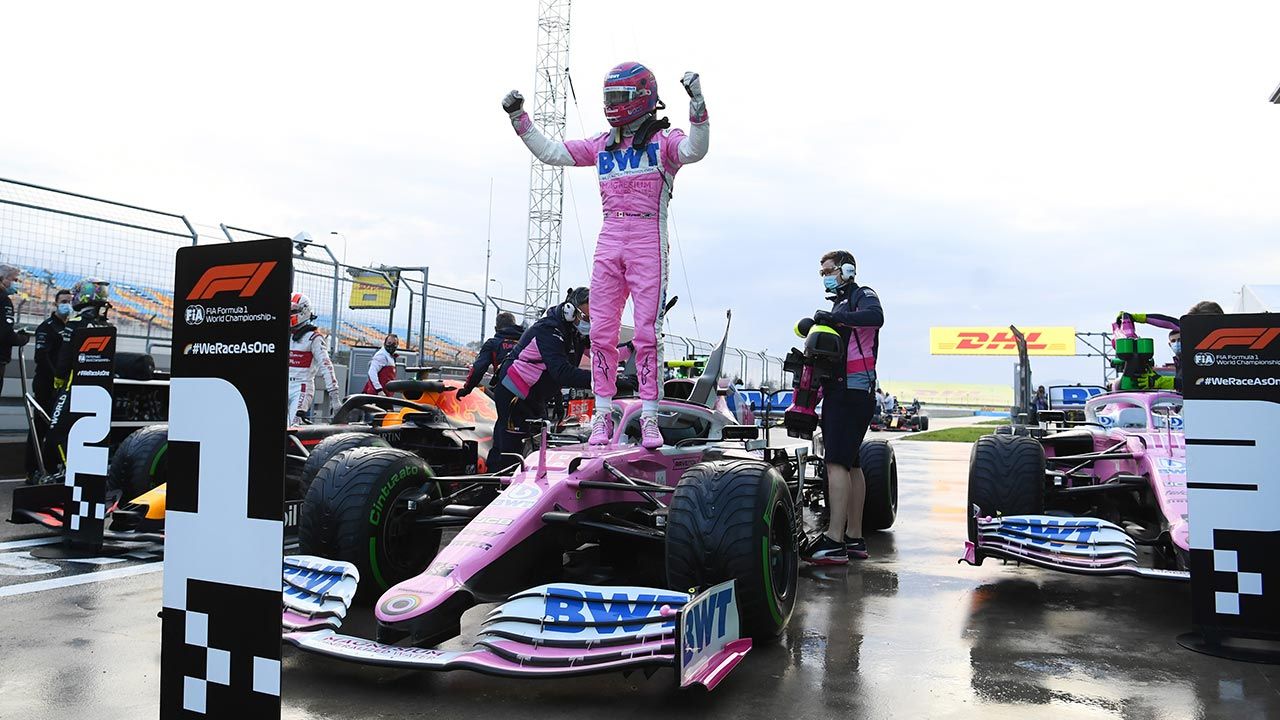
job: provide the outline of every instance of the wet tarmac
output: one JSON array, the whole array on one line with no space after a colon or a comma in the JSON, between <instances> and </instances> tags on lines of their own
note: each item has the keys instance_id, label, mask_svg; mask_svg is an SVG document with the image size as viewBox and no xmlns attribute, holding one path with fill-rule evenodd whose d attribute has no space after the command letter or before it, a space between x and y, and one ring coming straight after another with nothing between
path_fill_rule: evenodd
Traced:
<instances>
[{"instance_id":1,"label":"wet tarmac","mask_svg":"<svg viewBox=\"0 0 1280 720\"><path fill-rule=\"evenodd\" d=\"M894 530L869 538L872 559L842 569L804 570L799 604L787 632L776 646L756 648L714 692L676 690L671 669L650 677L609 675L567 680L511 680L465 673L425 674L353 666L286 650L283 675L285 718L541 717L932 718L1103 718L1162 719L1280 717L1280 667L1238 663L1195 654L1178 647L1174 637L1190 628L1189 594L1185 585L1128 579L1090 579L989 562L979 569L955 563L963 544L963 508L969 444L895 442L900 469L900 510ZM0 718L62 718L86 710L94 720L155 718L158 697L160 574L142 562L140 574L16 594L26 581L0 586ZM486 607L467 614L463 635L472 631Z\"/></svg>"}]
</instances>

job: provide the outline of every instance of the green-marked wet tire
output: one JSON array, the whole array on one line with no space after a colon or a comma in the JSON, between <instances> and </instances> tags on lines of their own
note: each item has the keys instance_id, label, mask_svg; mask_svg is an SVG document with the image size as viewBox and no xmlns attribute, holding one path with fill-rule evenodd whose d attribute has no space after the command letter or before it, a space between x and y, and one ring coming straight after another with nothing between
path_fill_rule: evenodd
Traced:
<instances>
[{"instance_id":1,"label":"green-marked wet tire","mask_svg":"<svg viewBox=\"0 0 1280 720\"><path fill-rule=\"evenodd\" d=\"M402 495L427 490L436 498L439 490L430 468L422 458L408 451L378 447L359 447L336 453L320 468L308 490L301 509L299 525L299 542L302 553L355 563L361 576L357 600L373 602L388 588L423 571L439 551L441 531L425 529L413 522L425 511L410 511L399 499Z\"/></svg>"},{"instance_id":2,"label":"green-marked wet tire","mask_svg":"<svg viewBox=\"0 0 1280 720\"><path fill-rule=\"evenodd\" d=\"M141 428L128 435L116 451L110 463L106 485L108 492L117 490L121 492L120 503L124 504L166 482L168 474L167 453L168 446L167 433L167 424L158 424Z\"/></svg>"},{"instance_id":3,"label":"green-marked wet tire","mask_svg":"<svg viewBox=\"0 0 1280 720\"><path fill-rule=\"evenodd\" d=\"M679 590L703 589L731 579L735 580L742 634L761 642L776 641L789 622L796 599L799 564L796 527L797 515L783 475L767 463L753 460L720 460L696 464L683 474L669 506L665 547L668 587Z\"/></svg>"}]
</instances>

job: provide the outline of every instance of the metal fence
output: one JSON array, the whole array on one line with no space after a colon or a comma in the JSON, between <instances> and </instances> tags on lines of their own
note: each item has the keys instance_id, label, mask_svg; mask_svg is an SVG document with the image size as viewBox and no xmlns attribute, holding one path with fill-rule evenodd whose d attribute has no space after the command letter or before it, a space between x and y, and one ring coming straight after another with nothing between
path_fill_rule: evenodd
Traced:
<instances>
[{"instance_id":1,"label":"metal fence","mask_svg":"<svg viewBox=\"0 0 1280 720\"><path fill-rule=\"evenodd\" d=\"M195 227L181 214L0 178L0 261L20 266L24 275L17 303L20 325L36 325L52 311L55 291L88 276L112 282L111 301L123 348L152 350L167 348L172 329L174 260L177 248L198 244L230 242L281 236L227 224ZM385 333L399 334L402 346L417 352L421 359L459 365L469 363L492 328L497 312L511 312L520 320L540 316L543 310L513 300L431 282L427 267L355 267L340 262L327 245L304 235L294 238L294 289L309 296L320 327L328 331L332 351L341 356L351 346L380 346ZM731 347L726 354L724 373L750 387L784 384L781 359ZM358 274L383 276L394 289L392 309L352 309L347 302ZM709 355L714 342L667 334L662 341L666 360ZM624 328L623 340L629 338L630 328Z\"/></svg>"}]
</instances>

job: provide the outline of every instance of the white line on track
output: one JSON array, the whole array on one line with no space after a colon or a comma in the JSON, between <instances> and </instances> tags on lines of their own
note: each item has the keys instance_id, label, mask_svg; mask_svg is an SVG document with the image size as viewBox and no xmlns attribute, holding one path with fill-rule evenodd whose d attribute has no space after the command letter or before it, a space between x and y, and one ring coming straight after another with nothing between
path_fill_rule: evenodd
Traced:
<instances>
[{"instance_id":1,"label":"white line on track","mask_svg":"<svg viewBox=\"0 0 1280 720\"><path fill-rule=\"evenodd\" d=\"M0 587L0 598L26 594L43 591L157 572L163 569L163 562L156 562L146 564L108 570L37 581Z\"/></svg>"},{"instance_id":2,"label":"white line on track","mask_svg":"<svg viewBox=\"0 0 1280 720\"><path fill-rule=\"evenodd\" d=\"M12 479L0 479L0 484L5 483L12 483L25 482L25 478L14 478Z\"/></svg>"},{"instance_id":3,"label":"white line on track","mask_svg":"<svg viewBox=\"0 0 1280 720\"><path fill-rule=\"evenodd\" d=\"M60 537L44 537L4 542L0 542L0 551L5 551L56 543L60 541Z\"/></svg>"}]
</instances>

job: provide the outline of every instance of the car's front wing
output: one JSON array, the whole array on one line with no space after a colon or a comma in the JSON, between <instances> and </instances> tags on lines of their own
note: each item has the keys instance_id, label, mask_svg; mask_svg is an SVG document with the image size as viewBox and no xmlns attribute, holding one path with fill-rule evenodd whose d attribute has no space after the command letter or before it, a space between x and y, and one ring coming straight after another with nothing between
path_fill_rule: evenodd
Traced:
<instances>
[{"instance_id":1,"label":"car's front wing","mask_svg":"<svg viewBox=\"0 0 1280 720\"><path fill-rule=\"evenodd\" d=\"M319 558L296 556L286 558L284 590L284 641L303 650L356 663L424 670L468 670L495 675L529 677L558 677L643 668L677 667L682 687L699 683L711 690L748 652L752 641L739 637L736 596L732 580L694 595L653 588L578 585L567 583L546 584L515 595L489 613L471 650L444 650L387 644L337 633L353 597L358 575L351 565Z\"/></svg>"},{"instance_id":2,"label":"car's front wing","mask_svg":"<svg viewBox=\"0 0 1280 720\"><path fill-rule=\"evenodd\" d=\"M972 522L976 524L976 542L966 542L966 551L960 561L979 566L987 556L1022 562L1050 569L1086 575L1132 575L1153 578L1181 580L1189 579L1188 572L1140 567L1138 550L1133 538L1117 525L1101 519L1036 515L982 517L975 506Z\"/></svg>"}]
</instances>

